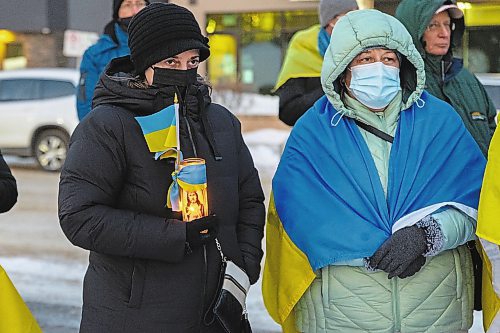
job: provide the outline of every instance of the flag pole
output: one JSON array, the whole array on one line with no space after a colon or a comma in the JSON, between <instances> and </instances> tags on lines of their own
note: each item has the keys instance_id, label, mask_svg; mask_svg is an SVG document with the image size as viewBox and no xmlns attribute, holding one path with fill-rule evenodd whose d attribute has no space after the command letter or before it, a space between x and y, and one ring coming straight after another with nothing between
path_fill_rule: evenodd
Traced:
<instances>
[{"instance_id":1,"label":"flag pole","mask_svg":"<svg viewBox=\"0 0 500 333\"><path fill-rule=\"evenodd\" d=\"M181 152L180 147L180 137L179 130L180 126L179 115L179 109L178 98L177 93L175 93L174 98L174 105L175 115L176 127L175 125L176 131L176 147L177 151L176 162L176 169L177 171L180 161L180 156Z\"/></svg>"}]
</instances>

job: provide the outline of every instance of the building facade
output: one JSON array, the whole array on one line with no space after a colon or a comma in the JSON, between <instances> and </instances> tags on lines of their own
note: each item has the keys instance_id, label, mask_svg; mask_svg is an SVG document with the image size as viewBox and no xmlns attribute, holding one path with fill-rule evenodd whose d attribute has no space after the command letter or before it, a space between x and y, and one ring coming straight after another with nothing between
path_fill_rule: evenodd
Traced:
<instances>
[{"instance_id":1,"label":"building facade","mask_svg":"<svg viewBox=\"0 0 500 333\"><path fill-rule=\"evenodd\" d=\"M171 2L190 8L210 38L211 56L200 72L206 72L210 81L215 87L258 93L269 93L274 84L290 39L295 32L318 22L317 11L318 0L307 1L291 0L252 0L172 0ZM24 0L18 1L3 2L0 16L0 69L19 67L73 67L78 65L78 56L66 57L62 52L64 44L64 32L69 30L100 33L111 17L112 0ZM500 0L477 0L459 3L465 14L467 28L461 53L467 66L474 72L500 72L500 60L498 53L500 46ZM357 0L361 8L376 8L388 13L393 14L399 0Z\"/></svg>"}]
</instances>

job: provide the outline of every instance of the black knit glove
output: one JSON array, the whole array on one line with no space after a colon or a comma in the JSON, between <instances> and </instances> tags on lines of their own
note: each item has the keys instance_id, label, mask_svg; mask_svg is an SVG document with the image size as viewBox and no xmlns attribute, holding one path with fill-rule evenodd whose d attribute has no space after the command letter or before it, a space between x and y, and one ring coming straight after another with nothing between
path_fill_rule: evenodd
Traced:
<instances>
[{"instance_id":1,"label":"black knit glove","mask_svg":"<svg viewBox=\"0 0 500 333\"><path fill-rule=\"evenodd\" d=\"M421 258L415 264L415 260L423 255L427 250L427 241L425 232L421 227L413 226L403 228L395 232L389 239L385 241L369 260L370 266L373 268L382 270L388 273L388 279L401 275L406 277L415 274L422 267L425 262L425 257L422 264Z\"/></svg>"},{"instance_id":2,"label":"black knit glove","mask_svg":"<svg viewBox=\"0 0 500 333\"><path fill-rule=\"evenodd\" d=\"M218 224L217 219L215 215L208 216L193 220L189 222L186 222L186 244L187 252L190 252L190 250L200 247L205 244L213 240L217 235L218 228Z\"/></svg>"},{"instance_id":3,"label":"black knit glove","mask_svg":"<svg viewBox=\"0 0 500 333\"><path fill-rule=\"evenodd\" d=\"M412 276L420 270L424 265L426 261L425 257L421 255L422 256L419 256L412 262L410 264L401 274L397 275L400 279L406 278Z\"/></svg>"}]
</instances>

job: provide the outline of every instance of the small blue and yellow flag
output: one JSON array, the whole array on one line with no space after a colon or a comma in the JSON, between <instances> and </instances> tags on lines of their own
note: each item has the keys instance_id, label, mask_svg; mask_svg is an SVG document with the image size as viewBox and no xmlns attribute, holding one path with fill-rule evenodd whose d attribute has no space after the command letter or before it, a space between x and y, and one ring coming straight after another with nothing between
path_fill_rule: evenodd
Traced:
<instances>
[{"instance_id":1,"label":"small blue and yellow flag","mask_svg":"<svg viewBox=\"0 0 500 333\"><path fill-rule=\"evenodd\" d=\"M176 158L179 149L178 126L178 104L175 103L155 113L147 116L141 116L135 117L141 128L150 151L155 153L155 159Z\"/></svg>"}]
</instances>

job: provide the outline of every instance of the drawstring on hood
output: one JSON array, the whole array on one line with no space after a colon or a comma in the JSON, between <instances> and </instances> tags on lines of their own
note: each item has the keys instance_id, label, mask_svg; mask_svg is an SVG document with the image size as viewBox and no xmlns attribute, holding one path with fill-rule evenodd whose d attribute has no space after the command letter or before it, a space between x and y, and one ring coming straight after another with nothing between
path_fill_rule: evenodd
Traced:
<instances>
[{"instance_id":1,"label":"drawstring on hood","mask_svg":"<svg viewBox=\"0 0 500 333\"><path fill-rule=\"evenodd\" d=\"M207 136L208 141L214 156L215 160L218 161L222 160L222 157L218 150L213 133L213 130L205 110L204 98L201 92L202 91L198 91L197 95L198 101L199 106L200 104L200 111L202 123L204 129Z\"/></svg>"},{"instance_id":2,"label":"drawstring on hood","mask_svg":"<svg viewBox=\"0 0 500 333\"><path fill-rule=\"evenodd\" d=\"M418 108L423 108L425 106L425 102L420 96L419 99L416 100L415 103L416 104Z\"/></svg>"},{"instance_id":3,"label":"drawstring on hood","mask_svg":"<svg viewBox=\"0 0 500 333\"><path fill-rule=\"evenodd\" d=\"M331 119L331 123L330 121L332 127L336 127L340 122L344 115L345 114L341 111L337 111L333 116ZM339 118L335 122L335 118L340 114Z\"/></svg>"}]
</instances>

